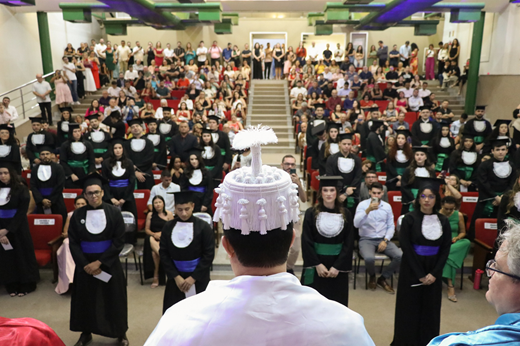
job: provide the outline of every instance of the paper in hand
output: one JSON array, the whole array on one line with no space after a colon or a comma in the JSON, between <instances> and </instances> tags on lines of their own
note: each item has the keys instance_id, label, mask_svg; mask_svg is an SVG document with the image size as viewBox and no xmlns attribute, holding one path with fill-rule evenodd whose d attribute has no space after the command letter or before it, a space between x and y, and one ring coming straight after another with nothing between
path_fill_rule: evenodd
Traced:
<instances>
[{"instance_id":1,"label":"paper in hand","mask_svg":"<svg viewBox=\"0 0 520 346\"><path fill-rule=\"evenodd\" d=\"M425 284L421 283L417 283L419 284L412 284L411 287L417 287Z\"/></svg>"},{"instance_id":2,"label":"paper in hand","mask_svg":"<svg viewBox=\"0 0 520 346\"><path fill-rule=\"evenodd\" d=\"M94 277L106 283L111 279L112 275L109 274L103 271L100 274L96 275L94 275Z\"/></svg>"},{"instance_id":3,"label":"paper in hand","mask_svg":"<svg viewBox=\"0 0 520 346\"><path fill-rule=\"evenodd\" d=\"M185 294L186 298L196 295L196 290L195 285L194 283L186 293L185 291Z\"/></svg>"},{"instance_id":4,"label":"paper in hand","mask_svg":"<svg viewBox=\"0 0 520 346\"><path fill-rule=\"evenodd\" d=\"M2 242L2 247L3 247L5 251L12 250L13 250L13 248L10 242L6 243L8 244L3 244Z\"/></svg>"}]
</instances>

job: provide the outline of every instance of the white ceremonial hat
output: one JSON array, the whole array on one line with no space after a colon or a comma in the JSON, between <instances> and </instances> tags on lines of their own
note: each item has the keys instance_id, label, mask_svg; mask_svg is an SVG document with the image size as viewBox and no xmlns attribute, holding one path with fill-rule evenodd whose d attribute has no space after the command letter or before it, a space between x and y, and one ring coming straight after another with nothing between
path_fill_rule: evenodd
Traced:
<instances>
[{"instance_id":1,"label":"white ceremonial hat","mask_svg":"<svg viewBox=\"0 0 520 346\"><path fill-rule=\"evenodd\" d=\"M224 180L215 191L219 194L215 206L217 207L214 216L215 223L222 219L223 228L227 230L231 228L241 230L242 235L247 235L251 232L259 232L264 235L270 230L279 229L286 230L288 225L292 222L297 222L299 218L298 189L297 185L293 183L289 174L279 168L263 165L261 161L261 145L279 142L272 128L259 125L241 131L234 137L233 148L239 150L250 148L252 157L251 167L244 167L233 171L226 175Z\"/></svg>"}]
</instances>

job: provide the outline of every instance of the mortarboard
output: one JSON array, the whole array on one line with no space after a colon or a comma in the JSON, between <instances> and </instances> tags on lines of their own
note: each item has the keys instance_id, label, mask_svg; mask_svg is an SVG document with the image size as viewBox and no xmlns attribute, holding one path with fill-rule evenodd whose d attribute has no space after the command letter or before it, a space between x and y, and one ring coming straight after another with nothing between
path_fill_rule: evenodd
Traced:
<instances>
[{"instance_id":1,"label":"mortarboard","mask_svg":"<svg viewBox=\"0 0 520 346\"><path fill-rule=\"evenodd\" d=\"M429 154L431 147L429 146L424 147L422 146L413 146L412 148L414 152L414 153L419 152L424 152L425 154Z\"/></svg>"},{"instance_id":2,"label":"mortarboard","mask_svg":"<svg viewBox=\"0 0 520 346\"><path fill-rule=\"evenodd\" d=\"M194 193L191 191L184 190L186 191L170 192L166 193L169 194L173 194L174 196L175 205L185 204L190 203L194 203L194 198L193 200Z\"/></svg>"},{"instance_id":3,"label":"mortarboard","mask_svg":"<svg viewBox=\"0 0 520 346\"><path fill-rule=\"evenodd\" d=\"M444 179L435 178L427 177L429 178L423 177L417 177L419 184L419 188L421 189L425 188L429 188L433 191L438 192L440 188L440 186L445 184L445 183Z\"/></svg>"},{"instance_id":4,"label":"mortarboard","mask_svg":"<svg viewBox=\"0 0 520 346\"><path fill-rule=\"evenodd\" d=\"M143 120L139 118L135 119L133 119L127 122L129 127L130 127L136 124L141 126L142 127L143 127L143 123L142 125Z\"/></svg>"},{"instance_id":5,"label":"mortarboard","mask_svg":"<svg viewBox=\"0 0 520 346\"><path fill-rule=\"evenodd\" d=\"M340 133L338 136L338 138L340 142L347 139L350 140L352 140L352 134L350 133Z\"/></svg>"},{"instance_id":6,"label":"mortarboard","mask_svg":"<svg viewBox=\"0 0 520 346\"><path fill-rule=\"evenodd\" d=\"M208 123L211 120L213 120L217 122L217 125L220 121L220 118L218 116L212 115L210 116L208 116Z\"/></svg>"},{"instance_id":7,"label":"mortarboard","mask_svg":"<svg viewBox=\"0 0 520 346\"><path fill-rule=\"evenodd\" d=\"M37 117L29 117L29 118L32 124L33 123L42 123L43 119L43 118L39 116Z\"/></svg>"},{"instance_id":8,"label":"mortarboard","mask_svg":"<svg viewBox=\"0 0 520 346\"><path fill-rule=\"evenodd\" d=\"M101 187L102 189L104 184L108 184L108 180L97 172L95 172L90 174L85 176L86 177L81 178L77 181L76 182L77 185L82 186L84 190L85 189L89 186L93 185L97 185Z\"/></svg>"},{"instance_id":9,"label":"mortarboard","mask_svg":"<svg viewBox=\"0 0 520 346\"><path fill-rule=\"evenodd\" d=\"M312 131L311 129L311 134L314 136L318 136L322 135L326 128L326 126L325 122L319 122L317 125L313 126Z\"/></svg>"},{"instance_id":10,"label":"mortarboard","mask_svg":"<svg viewBox=\"0 0 520 346\"><path fill-rule=\"evenodd\" d=\"M404 135L406 138L411 137L411 132L409 130L405 129L400 129L402 130L396 130L396 135Z\"/></svg>"},{"instance_id":11,"label":"mortarboard","mask_svg":"<svg viewBox=\"0 0 520 346\"><path fill-rule=\"evenodd\" d=\"M340 176L319 176L315 177L319 180L319 185L320 189L323 187L337 187L339 188L343 180L344 179Z\"/></svg>"},{"instance_id":12,"label":"mortarboard","mask_svg":"<svg viewBox=\"0 0 520 346\"><path fill-rule=\"evenodd\" d=\"M477 105L475 109L478 110L485 110L487 106L485 105Z\"/></svg>"},{"instance_id":13,"label":"mortarboard","mask_svg":"<svg viewBox=\"0 0 520 346\"><path fill-rule=\"evenodd\" d=\"M511 122L511 120L503 119L499 119L497 120L496 120L493 126L495 127L499 127L502 124L506 124L508 127Z\"/></svg>"}]
</instances>

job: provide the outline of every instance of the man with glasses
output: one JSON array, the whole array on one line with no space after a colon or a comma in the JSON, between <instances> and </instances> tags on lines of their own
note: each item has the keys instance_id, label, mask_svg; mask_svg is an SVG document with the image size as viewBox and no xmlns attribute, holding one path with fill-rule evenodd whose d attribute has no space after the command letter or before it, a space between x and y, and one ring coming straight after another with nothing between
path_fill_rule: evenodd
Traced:
<instances>
[{"instance_id":1,"label":"man with glasses","mask_svg":"<svg viewBox=\"0 0 520 346\"><path fill-rule=\"evenodd\" d=\"M95 172L80 180L84 188L84 194L88 204L82 208L76 209L70 221L69 232L70 250L76 266L74 276L74 282L71 286L71 308L70 331L83 332L75 346L83 346L89 344L92 340L92 334L96 334L111 338L118 338L118 345L129 345L126 333L128 327L127 294L125 277L119 258L119 254L124 246L125 225L121 212L117 207L103 202L104 193L102 188L103 184L108 184L107 180Z\"/></svg>"},{"instance_id":2,"label":"man with glasses","mask_svg":"<svg viewBox=\"0 0 520 346\"><path fill-rule=\"evenodd\" d=\"M465 333L452 333L436 337L430 342L428 346L446 346L455 345L459 346L470 345L518 345L520 338L520 225L511 223L508 228L499 238L500 247L494 259L489 261L486 266L486 273L489 278L489 286L486 295L486 299L496 310L499 316L494 325L485 327L478 330Z\"/></svg>"},{"instance_id":3,"label":"man with glasses","mask_svg":"<svg viewBox=\"0 0 520 346\"><path fill-rule=\"evenodd\" d=\"M370 191L369 193L370 186L374 183L378 182L378 177L375 170L369 170L365 175L365 177L364 182L361 183L360 190L359 195L360 193L360 202L369 199L371 196ZM383 187L383 194L381 199L385 202L389 203L388 202L388 199L387 188L384 184Z\"/></svg>"}]
</instances>

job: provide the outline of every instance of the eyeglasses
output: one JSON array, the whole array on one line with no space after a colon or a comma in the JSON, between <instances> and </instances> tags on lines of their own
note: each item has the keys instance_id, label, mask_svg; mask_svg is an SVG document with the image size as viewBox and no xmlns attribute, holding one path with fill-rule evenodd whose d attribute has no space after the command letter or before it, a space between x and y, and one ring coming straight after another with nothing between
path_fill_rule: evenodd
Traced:
<instances>
[{"instance_id":1,"label":"eyeglasses","mask_svg":"<svg viewBox=\"0 0 520 346\"><path fill-rule=\"evenodd\" d=\"M98 197L100 196L102 191L98 190L97 191L89 192L86 193L86 196L90 198L94 197Z\"/></svg>"},{"instance_id":2,"label":"eyeglasses","mask_svg":"<svg viewBox=\"0 0 520 346\"><path fill-rule=\"evenodd\" d=\"M421 197L419 198L424 199L428 199L432 200L435 199L435 195L427 195L423 194L419 196Z\"/></svg>"},{"instance_id":3,"label":"eyeglasses","mask_svg":"<svg viewBox=\"0 0 520 346\"><path fill-rule=\"evenodd\" d=\"M494 274L494 272L497 272L517 280L520 280L520 277L512 274L506 273L497 269L496 268L497 263L496 262L494 259L492 259L488 261L486 265L486 274L490 279Z\"/></svg>"}]
</instances>

